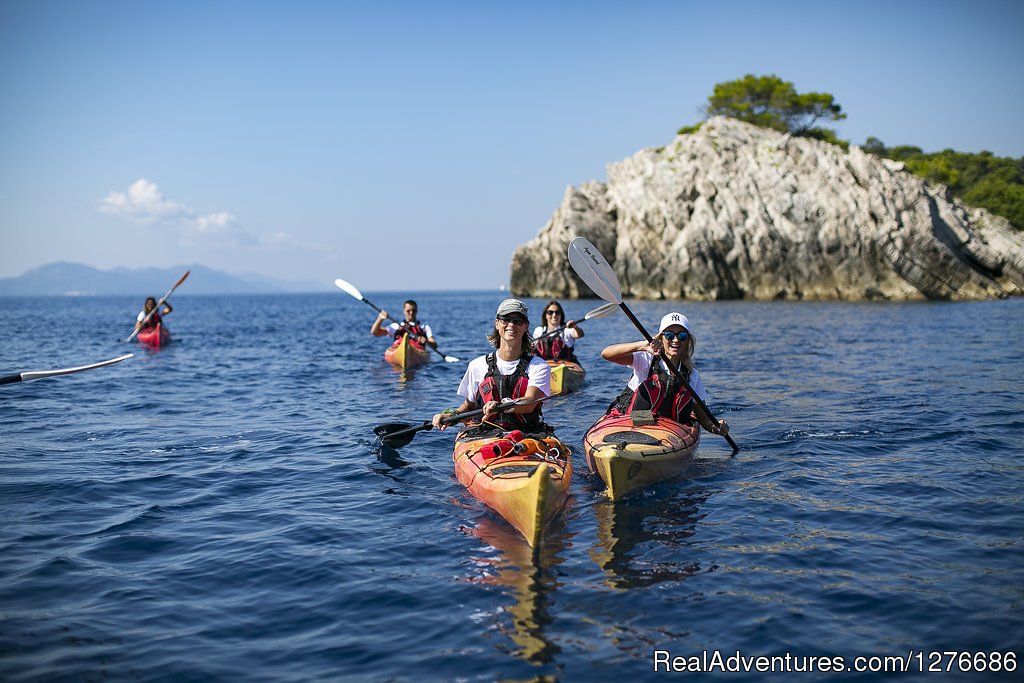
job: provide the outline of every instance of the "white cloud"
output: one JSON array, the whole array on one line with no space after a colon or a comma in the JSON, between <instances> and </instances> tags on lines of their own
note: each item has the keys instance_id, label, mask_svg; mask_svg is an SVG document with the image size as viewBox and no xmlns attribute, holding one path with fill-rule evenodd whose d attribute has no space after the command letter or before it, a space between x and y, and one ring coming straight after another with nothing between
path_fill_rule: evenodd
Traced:
<instances>
[{"instance_id":1,"label":"white cloud","mask_svg":"<svg viewBox=\"0 0 1024 683\"><path fill-rule=\"evenodd\" d=\"M156 184L140 178L129 186L127 193L111 192L100 202L100 211L115 215L123 215L142 223L150 223L180 220L189 217L191 212L180 204L165 199Z\"/></svg>"},{"instance_id":2,"label":"white cloud","mask_svg":"<svg viewBox=\"0 0 1024 683\"><path fill-rule=\"evenodd\" d=\"M176 231L179 245L184 247L214 249L227 251L246 248L269 253L291 252L301 254L315 253L328 262L336 260L337 254L333 246L300 240L287 231L277 231L256 235L245 228L231 212L223 211L200 215L188 207L166 198L156 184L143 178L132 183L126 192L110 192L99 203L99 210L104 213L124 217L142 224L163 226Z\"/></svg>"},{"instance_id":3,"label":"white cloud","mask_svg":"<svg viewBox=\"0 0 1024 683\"><path fill-rule=\"evenodd\" d=\"M225 248L234 248L257 245L258 241L239 224L235 216L228 212L218 212L195 218L189 222L183 235L186 244L201 244L214 247Z\"/></svg>"},{"instance_id":4,"label":"white cloud","mask_svg":"<svg viewBox=\"0 0 1024 683\"><path fill-rule=\"evenodd\" d=\"M259 241L241 226L234 215L225 211L200 215L182 204L166 199L156 184L140 178L131 184L126 193L112 191L99 203L99 210L104 213L123 216L140 223L170 225L178 230L181 246L200 246L214 248L235 248L243 246L253 246Z\"/></svg>"}]
</instances>

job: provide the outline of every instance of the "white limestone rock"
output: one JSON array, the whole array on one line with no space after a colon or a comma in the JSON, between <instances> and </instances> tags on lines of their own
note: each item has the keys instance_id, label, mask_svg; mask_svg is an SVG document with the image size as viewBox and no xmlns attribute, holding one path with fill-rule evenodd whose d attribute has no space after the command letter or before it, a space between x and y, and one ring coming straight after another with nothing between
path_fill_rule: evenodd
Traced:
<instances>
[{"instance_id":1,"label":"white limestone rock","mask_svg":"<svg viewBox=\"0 0 1024 683\"><path fill-rule=\"evenodd\" d=\"M903 169L903 164L871 155L854 146L848 150L820 141L789 136L724 117L714 117L694 133L679 136L663 149L646 149L608 168L608 183L594 182L567 189L560 206L534 239L516 249L512 259L511 288L518 296L572 297L593 295L568 266L565 247L575 235L591 240L614 266L625 296L645 298L866 300L983 299L1024 294L1024 236L1004 219L983 210L967 208L943 186L931 186Z\"/></svg>"}]
</instances>

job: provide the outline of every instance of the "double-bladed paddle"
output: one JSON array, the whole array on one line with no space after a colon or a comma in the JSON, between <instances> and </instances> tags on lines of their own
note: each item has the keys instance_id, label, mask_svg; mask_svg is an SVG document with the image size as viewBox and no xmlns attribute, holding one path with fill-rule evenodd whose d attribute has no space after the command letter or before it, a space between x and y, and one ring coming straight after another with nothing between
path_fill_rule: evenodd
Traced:
<instances>
[{"instance_id":1,"label":"double-bladed paddle","mask_svg":"<svg viewBox=\"0 0 1024 683\"><path fill-rule=\"evenodd\" d=\"M654 342L653 338L624 302L622 298L620 286L615 272L594 245L585 238L576 236L568 245L568 257L570 264L579 277L600 297L606 301L617 304L650 344ZM686 379L672 363L666 362L670 370L690 391L695 402L716 427L719 423L706 404L692 389ZM739 451L739 447L729 434L723 435L733 449L733 454ZM665 359L662 351L661 358Z\"/></svg>"},{"instance_id":2,"label":"double-bladed paddle","mask_svg":"<svg viewBox=\"0 0 1024 683\"><path fill-rule=\"evenodd\" d=\"M187 270L183 276L172 286L164 296L160 298L153 310L141 321L138 324L136 328L124 341L129 343L141 330L143 326L160 308L179 285L181 285L190 274L190 270Z\"/></svg>"},{"instance_id":3,"label":"double-bladed paddle","mask_svg":"<svg viewBox=\"0 0 1024 683\"><path fill-rule=\"evenodd\" d=\"M374 432L379 438L383 445L396 449L406 445L412 440L417 432L433 430L432 421L426 421L416 427L403 423L389 423L380 425L374 428ZM504 412L518 406L542 402L551 397L546 396L536 399L521 399L499 404L497 412ZM449 425L469 418L483 415L483 408L462 413L458 413L442 418L442 422Z\"/></svg>"},{"instance_id":4,"label":"double-bladed paddle","mask_svg":"<svg viewBox=\"0 0 1024 683\"><path fill-rule=\"evenodd\" d=\"M572 322L579 323L604 316L614 311L616 307L616 303L607 303L589 312L581 319ZM559 333L565 330L567 325L564 324L554 330L546 332L534 339L534 342Z\"/></svg>"},{"instance_id":5,"label":"double-bladed paddle","mask_svg":"<svg viewBox=\"0 0 1024 683\"><path fill-rule=\"evenodd\" d=\"M339 278L334 281L336 286L358 300L364 302L379 313L383 311L363 296L359 289L350 283ZM455 357L446 355L438 349L428 344L426 345L445 359L446 362L451 363L460 362L460 359ZM387 319L401 326L405 326L406 322L397 320L388 315Z\"/></svg>"},{"instance_id":6,"label":"double-bladed paddle","mask_svg":"<svg viewBox=\"0 0 1024 683\"><path fill-rule=\"evenodd\" d=\"M41 371L28 371L0 377L0 385L14 383L36 379L55 376L75 373L89 370L117 363L132 357L134 354L129 353L116 358L88 365L70 368Z\"/></svg>"}]
</instances>

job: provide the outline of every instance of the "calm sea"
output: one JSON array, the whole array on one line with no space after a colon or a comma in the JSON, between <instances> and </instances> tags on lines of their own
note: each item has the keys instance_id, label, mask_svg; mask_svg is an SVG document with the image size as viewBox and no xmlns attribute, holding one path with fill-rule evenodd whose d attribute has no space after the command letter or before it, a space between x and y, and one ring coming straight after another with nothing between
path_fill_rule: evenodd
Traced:
<instances>
[{"instance_id":1,"label":"calm sea","mask_svg":"<svg viewBox=\"0 0 1024 683\"><path fill-rule=\"evenodd\" d=\"M630 306L651 328L666 311L679 308L691 318L698 341L697 358L714 412L729 420L742 452L732 458L722 439L707 435L687 475L611 505L585 472L582 435L626 381L629 371L599 359L604 344L640 338L622 314L588 322L578 354L589 373L583 392L551 401L544 412L577 454L570 505L535 557L513 530L465 493L452 474L453 432L423 432L398 452L377 447L371 429L384 421L418 422L458 402L455 392L467 360L488 350L484 337L502 293L423 293L416 297L444 352L462 363L434 362L406 377L382 363L385 341L367 334L375 312L345 294L197 297L181 290L167 319L175 342L158 353L122 343L142 302L133 298L0 298L0 374L78 365L135 351L125 363L82 374L0 386L0 681L662 680L656 657L793 656L797 664L812 657L909 656L913 665L951 666L930 652L972 653L938 678L1021 681L1024 662L1012 673L955 673L960 667L1024 656L1024 300L947 304L691 303L637 302ZM367 294L377 304L398 312L405 295ZM570 316L580 317L602 301L565 301ZM723 675L729 681L762 680L764 673ZM875 680L880 674L847 673L839 679ZM533 321L545 301L529 300Z\"/></svg>"}]
</instances>

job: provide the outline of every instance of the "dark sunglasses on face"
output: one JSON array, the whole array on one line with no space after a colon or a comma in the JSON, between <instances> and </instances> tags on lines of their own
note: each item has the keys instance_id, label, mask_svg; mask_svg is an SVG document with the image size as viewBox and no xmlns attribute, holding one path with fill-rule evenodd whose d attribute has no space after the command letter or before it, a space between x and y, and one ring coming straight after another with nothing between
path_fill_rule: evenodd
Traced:
<instances>
[{"instance_id":1,"label":"dark sunglasses on face","mask_svg":"<svg viewBox=\"0 0 1024 683\"><path fill-rule=\"evenodd\" d=\"M662 333L662 335L667 342L671 342L677 339L681 342L684 342L688 339L689 335L686 331L676 332L667 331Z\"/></svg>"},{"instance_id":2,"label":"dark sunglasses on face","mask_svg":"<svg viewBox=\"0 0 1024 683\"><path fill-rule=\"evenodd\" d=\"M560 314L558 310L549 310L545 312L548 315L558 315Z\"/></svg>"},{"instance_id":3,"label":"dark sunglasses on face","mask_svg":"<svg viewBox=\"0 0 1024 683\"><path fill-rule=\"evenodd\" d=\"M500 322L504 323L523 324L527 324L527 319L521 316L517 315L500 315L496 317Z\"/></svg>"}]
</instances>

